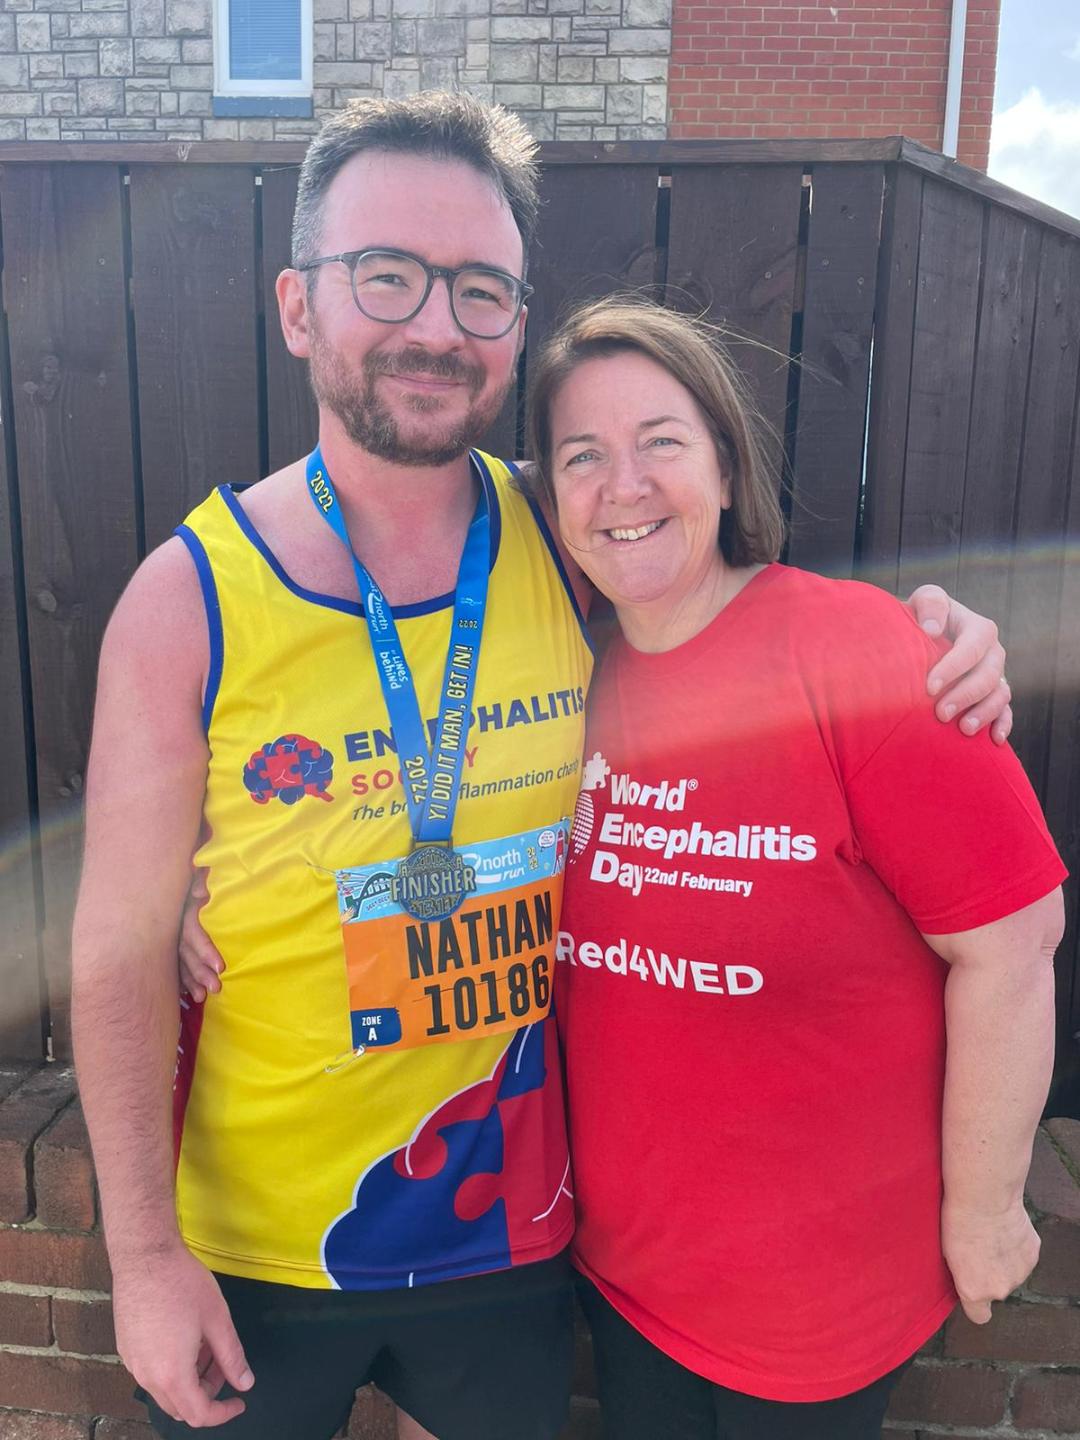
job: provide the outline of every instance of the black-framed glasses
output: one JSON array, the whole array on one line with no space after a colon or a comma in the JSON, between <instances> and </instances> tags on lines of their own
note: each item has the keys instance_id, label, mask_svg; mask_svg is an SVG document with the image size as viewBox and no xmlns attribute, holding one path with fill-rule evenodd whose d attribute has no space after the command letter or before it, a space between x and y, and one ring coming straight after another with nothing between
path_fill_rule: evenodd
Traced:
<instances>
[{"instance_id":1,"label":"black-framed glasses","mask_svg":"<svg viewBox=\"0 0 1080 1440\"><path fill-rule=\"evenodd\" d=\"M446 280L452 314L461 331L476 338L501 338L512 329L534 287L509 273L493 267L474 265L453 269L431 265L409 252L387 249L347 252L318 258L296 267L304 272L326 264L341 262L349 269L353 299L358 309L367 317L385 323L402 323L413 318L424 306L438 277Z\"/></svg>"}]
</instances>

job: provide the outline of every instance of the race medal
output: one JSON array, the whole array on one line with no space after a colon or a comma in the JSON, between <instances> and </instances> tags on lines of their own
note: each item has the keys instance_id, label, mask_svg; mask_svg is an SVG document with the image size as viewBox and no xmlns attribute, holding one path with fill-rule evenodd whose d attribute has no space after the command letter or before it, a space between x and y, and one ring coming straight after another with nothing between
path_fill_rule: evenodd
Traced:
<instances>
[{"instance_id":1,"label":"race medal","mask_svg":"<svg viewBox=\"0 0 1080 1440\"><path fill-rule=\"evenodd\" d=\"M511 1032L540 1021L549 1013L555 966L557 933L570 821L564 816L555 823L511 835L462 845L457 852L440 845L421 845L403 860L396 858L335 872L346 965L352 1054L411 1049Z\"/></svg>"},{"instance_id":2,"label":"race medal","mask_svg":"<svg viewBox=\"0 0 1080 1440\"><path fill-rule=\"evenodd\" d=\"M449 846L432 843L419 845L399 863L390 887L391 898L403 911L419 921L440 921L452 915L468 895L475 893L477 887L474 867L468 866L457 851Z\"/></svg>"}]
</instances>

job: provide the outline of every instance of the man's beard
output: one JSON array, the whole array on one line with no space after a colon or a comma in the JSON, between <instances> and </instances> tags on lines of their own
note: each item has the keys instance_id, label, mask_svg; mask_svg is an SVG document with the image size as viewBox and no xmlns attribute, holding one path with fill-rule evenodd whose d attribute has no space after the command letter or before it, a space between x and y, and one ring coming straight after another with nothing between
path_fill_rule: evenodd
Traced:
<instances>
[{"instance_id":1,"label":"man's beard","mask_svg":"<svg viewBox=\"0 0 1080 1440\"><path fill-rule=\"evenodd\" d=\"M342 366L338 353L325 344L317 326L309 328L311 382L317 401L337 417L350 440L370 454L395 464L436 468L451 463L477 445L500 411L513 380L513 370L503 385L483 402L479 401L487 376L482 368L465 364L453 355L434 356L416 346L390 354L370 351L363 359L359 381ZM377 395L376 382L380 376L415 374L463 383L470 397L470 407L460 422L442 433L412 440L403 436L396 418ZM417 394L407 397L408 407L419 416L437 411L441 397Z\"/></svg>"}]
</instances>

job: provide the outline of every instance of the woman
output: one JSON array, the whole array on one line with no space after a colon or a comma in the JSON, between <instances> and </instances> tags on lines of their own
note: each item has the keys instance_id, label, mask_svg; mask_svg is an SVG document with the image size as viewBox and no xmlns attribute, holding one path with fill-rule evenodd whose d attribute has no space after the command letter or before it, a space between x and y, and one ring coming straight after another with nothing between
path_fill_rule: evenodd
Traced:
<instances>
[{"instance_id":1,"label":"woman","mask_svg":"<svg viewBox=\"0 0 1080 1440\"><path fill-rule=\"evenodd\" d=\"M933 719L923 681L935 648L899 604L875 589L778 566L783 524L736 381L707 327L647 304L604 301L578 312L548 344L533 374L532 447L565 542L594 584L612 600L621 628L593 685L582 795L570 844L557 996L565 1042L583 1300L593 1329L606 1434L616 1438L860 1440L877 1435L896 1374L960 1300L975 1321L1028 1275L1039 1248L1021 1201L1033 1133L1049 1081L1053 1028L1052 954L1062 932L1061 865L1016 757L983 739L969 744Z\"/></svg>"}]
</instances>

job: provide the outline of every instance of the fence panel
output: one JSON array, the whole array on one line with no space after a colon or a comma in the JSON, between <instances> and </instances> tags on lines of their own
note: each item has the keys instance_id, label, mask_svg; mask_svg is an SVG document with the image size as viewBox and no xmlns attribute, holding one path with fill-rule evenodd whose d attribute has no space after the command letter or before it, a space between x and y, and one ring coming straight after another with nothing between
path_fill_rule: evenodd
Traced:
<instances>
[{"instance_id":1,"label":"fence panel","mask_svg":"<svg viewBox=\"0 0 1080 1440\"><path fill-rule=\"evenodd\" d=\"M262 269L263 318L265 327L267 455L269 471L274 472L312 449L317 437L317 412L308 380L306 362L290 355L281 332L275 292L276 277L291 262L291 225L297 185L298 166L263 169L261 177Z\"/></svg>"},{"instance_id":2,"label":"fence panel","mask_svg":"<svg viewBox=\"0 0 1080 1440\"><path fill-rule=\"evenodd\" d=\"M6 737L6 762L0 794L0 912L4 921L0 949L0 992L5 997L0 1013L0 1057L39 1058L43 1052L43 1015L47 1008L40 967L39 944L40 917L37 908L32 839L31 772L33 758L25 708L28 698L22 678L25 643L25 608L21 574L21 551L11 518L19 513L14 462L14 436L11 412L11 386L7 326L0 321L0 408L4 421L0 439L0 633L0 732Z\"/></svg>"},{"instance_id":3,"label":"fence panel","mask_svg":"<svg viewBox=\"0 0 1080 1440\"><path fill-rule=\"evenodd\" d=\"M1080 365L1080 244L1048 233L1044 239L1036 305L1035 329L1023 437L1014 547L1006 553L1012 571L1007 629L1010 679L1018 696L1015 744L1036 786L1042 787L1046 770L1050 705L1055 673L1056 627L1061 585L1062 547L1066 521L1068 494L1065 479L1069 472L1076 416L1078 369Z\"/></svg>"},{"instance_id":4,"label":"fence panel","mask_svg":"<svg viewBox=\"0 0 1080 1440\"><path fill-rule=\"evenodd\" d=\"M882 165L815 166L812 175L812 201L806 250L801 359L792 471L793 497L788 555L790 563L839 575L850 575L854 565L866 428L869 370L876 291L884 177Z\"/></svg>"},{"instance_id":5,"label":"fence panel","mask_svg":"<svg viewBox=\"0 0 1080 1440\"><path fill-rule=\"evenodd\" d=\"M133 167L131 175L131 237L142 469L147 545L152 547L167 537L181 518L220 482L252 482L260 478L254 172L246 165Z\"/></svg>"},{"instance_id":6,"label":"fence panel","mask_svg":"<svg viewBox=\"0 0 1080 1440\"><path fill-rule=\"evenodd\" d=\"M735 359L751 381L761 413L774 434L767 449L770 466L779 475L787 406L789 358L798 266L800 217L803 198L802 165L675 167L672 172L667 298L678 309L694 304L706 307L712 320L734 331L731 347ZM753 343L739 343L738 336L747 336Z\"/></svg>"},{"instance_id":7,"label":"fence panel","mask_svg":"<svg viewBox=\"0 0 1080 1440\"><path fill-rule=\"evenodd\" d=\"M1054 693L1051 700L1045 794L1046 817L1071 875L1065 887L1067 930L1056 964L1059 1021L1057 1069L1061 1093L1072 1093L1073 1113L1080 1114L1080 1046L1075 1038L1080 1034L1080 622L1080 446L1074 439L1063 549L1064 561L1058 623Z\"/></svg>"},{"instance_id":8,"label":"fence panel","mask_svg":"<svg viewBox=\"0 0 1080 1440\"><path fill-rule=\"evenodd\" d=\"M863 517L859 540L859 574L891 590L898 590L904 470L906 459L915 327L915 303L924 180L919 172L899 165L887 168L877 286Z\"/></svg>"},{"instance_id":9,"label":"fence panel","mask_svg":"<svg viewBox=\"0 0 1080 1440\"><path fill-rule=\"evenodd\" d=\"M79 803L85 772L98 649L106 619L138 556L137 513L134 483L121 176L117 166L7 165L0 178L18 473L27 600L44 885L44 949L56 1053L69 1054L68 979L70 918L79 864Z\"/></svg>"},{"instance_id":10,"label":"fence panel","mask_svg":"<svg viewBox=\"0 0 1080 1440\"><path fill-rule=\"evenodd\" d=\"M656 214L659 170L655 165L625 166L582 165L550 168L544 172L542 184L543 207L529 276L537 291L530 300L527 340L528 355L534 355L567 309L579 302L624 289L652 285L656 277Z\"/></svg>"},{"instance_id":11,"label":"fence panel","mask_svg":"<svg viewBox=\"0 0 1080 1440\"><path fill-rule=\"evenodd\" d=\"M928 179L924 185L919 251L914 339L904 481L899 578L902 591L931 579L954 591L957 583L964 468L970 414L983 228L983 203L965 191Z\"/></svg>"},{"instance_id":12,"label":"fence panel","mask_svg":"<svg viewBox=\"0 0 1080 1440\"><path fill-rule=\"evenodd\" d=\"M1009 572L1002 541L1012 534L1034 328L1035 297L1042 241L1042 227L1004 211L991 209L988 219L976 353L970 432L963 497L959 567L959 597L1004 625L1008 614Z\"/></svg>"}]
</instances>

